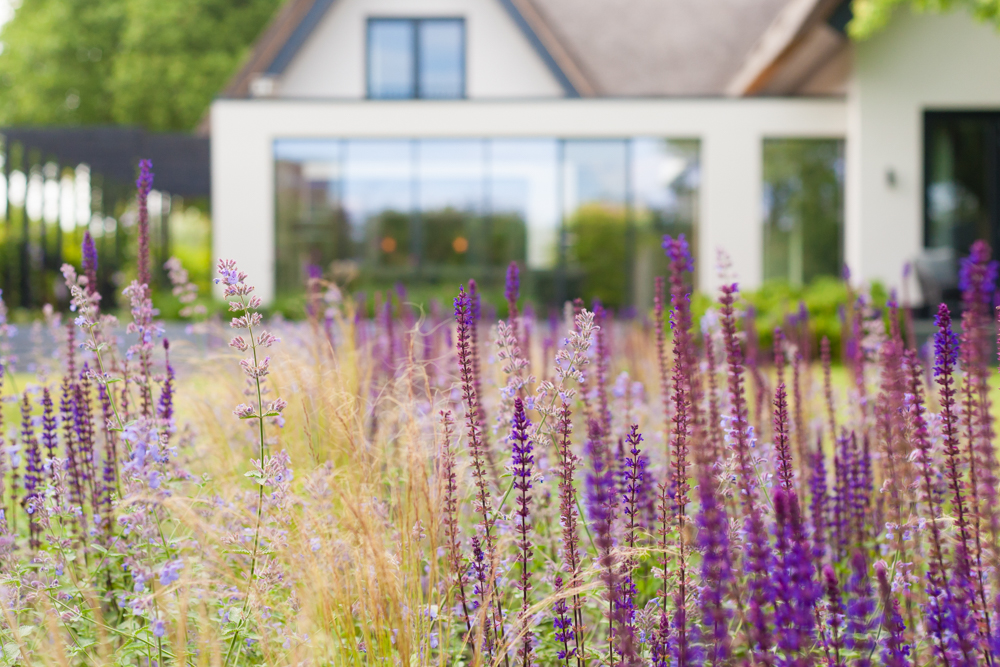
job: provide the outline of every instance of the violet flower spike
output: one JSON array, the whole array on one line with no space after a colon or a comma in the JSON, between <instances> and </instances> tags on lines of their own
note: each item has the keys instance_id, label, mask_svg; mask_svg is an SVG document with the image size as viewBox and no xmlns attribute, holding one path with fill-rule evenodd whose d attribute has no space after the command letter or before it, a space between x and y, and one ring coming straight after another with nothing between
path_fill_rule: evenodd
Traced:
<instances>
[{"instance_id":1,"label":"violet flower spike","mask_svg":"<svg viewBox=\"0 0 1000 667\"><path fill-rule=\"evenodd\" d=\"M152 188L153 180L152 164L150 160L142 159L139 163L140 175L136 182L138 207L138 284L148 287L150 283L149 262L149 217L147 203L149 194Z\"/></svg>"},{"instance_id":2,"label":"violet flower spike","mask_svg":"<svg viewBox=\"0 0 1000 667\"><path fill-rule=\"evenodd\" d=\"M519 620L520 626L521 646L519 650L522 665L527 666L531 664L532 656L533 635L530 629L529 606L529 594L531 589L530 572L532 557L532 545L529 532L532 478L532 469L534 464L533 445L529 432L531 425L526 415L523 400L519 397L515 399L511 437L513 452L511 469L514 480L513 487L516 494L516 541L518 549L518 561L521 566L521 576L519 587L522 593L522 605Z\"/></svg>"},{"instance_id":3,"label":"violet flower spike","mask_svg":"<svg viewBox=\"0 0 1000 667\"><path fill-rule=\"evenodd\" d=\"M934 375L939 391L942 408L941 412L942 432L948 483L952 496L952 508L956 515L956 521L963 560L956 563L956 567L961 568L966 576L971 574L971 564L967 559L971 552L967 504L965 499L962 467L963 461L959 443L957 406L955 398L957 393L953 375L956 364L959 345L958 336L952 331L950 313L947 306L942 303L939 307L935 323L938 328L935 338L935 356Z\"/></svg>"},{"instance_id":4,"label":"violet flower spike","mask_svg":"<svg viewBox=\"0 0 1000 667\"><path fill-rule=\"evenodd\" d=\"M88 294L92 296L97 294L97 279L98 257L95 242L89 230L85 230L82 245L82 271L87 280L86 290Z\"/></svg>"}]
</instances>

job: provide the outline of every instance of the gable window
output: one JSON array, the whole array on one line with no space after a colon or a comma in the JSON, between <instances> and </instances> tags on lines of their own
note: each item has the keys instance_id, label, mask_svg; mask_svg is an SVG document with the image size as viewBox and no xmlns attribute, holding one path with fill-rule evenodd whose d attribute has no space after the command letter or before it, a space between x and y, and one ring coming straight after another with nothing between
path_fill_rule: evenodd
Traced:
<instances>
[{"instance_id":1,"label":"gable window","mask_svg":"<svg viewBox=\"0 0 1000 667\"><path fill-rule=\"evenodd\" d=\"M368 68L368 97L372 99L452 99L464 97L465 64L464 60L465 40L464 19L417 19L381 18L368 20L367 64Z\"/></svg>"}]
</instances>

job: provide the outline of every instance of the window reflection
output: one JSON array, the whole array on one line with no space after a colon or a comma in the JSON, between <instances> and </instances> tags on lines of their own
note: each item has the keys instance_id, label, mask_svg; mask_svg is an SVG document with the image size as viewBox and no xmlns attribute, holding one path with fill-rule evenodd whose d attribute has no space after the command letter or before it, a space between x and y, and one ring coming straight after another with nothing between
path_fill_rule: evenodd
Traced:
<instances>
[{"instance_id":1,"label":"window reflection","mask_svg":"<svg viewBox=\"0 0 1000 667\"><path fill-rule=\"evenodd\" d=\"M464 97L464 23L460 20L421 20L419 24L419 70L418 74L419 88L419 97L442 99Z\"/></svg>"},{"instance_id":2,"label":"window reflection","mask_svg":"<svg viewBox=\"0 0 1000 667\"><path fill-rule=\"evenodd\" d=\"M926 121L927 172L926 177L926 248L951 248L960 256L965 255L975 240L984 239L995 245L997 238L998 203L997 194L999 181L997 164L1000 150L997 138L1000 133L1000 113L928 113Z\"/></svg>"},{"instance_id":3,"label":"window reflection","mask_svg":"<svg viewBox=\"0 0 1000 667\"><path fill-rule=\"evenodd\" d=\"M414 213L414 173L415 145L411 140L345 141L344 158L344 206L356 238L363 241L365 260L373 265L396 266L413 266L417 260L417 252Z\"/></svg>"},{"instance_id":4,"label":"window reflection","mask_svg":"<svg viewBox=\"0 0 1000 667\"><path fill-rule=\"evenodd\" d=\"M276 204L277 288L282 294L300 291L309 263L328 271L335 262L348 262L365 281L463 280L469 277L501 285L506 264L514 260L526 267L525 285L535 298L551 302L576 296L597 297L611 307L651 304L651 293L631 290L665 268L659 246L662 233L687 233L694 247L698 177L698 142L658 139L564 140L542 139L384 140L278 140L275 145L277 192Z\"/></svg>"},{"instance_id":5,"label":"window reflection","mask_svg":"<svg viewBox=\"0 0 1000 667\"><path fill-rule=\"evenodd\" d=\"M843 262L842 241L843 219L843 141L830 139L778 139L765 141L763 148L764 198L764 278L786 280L793 285L802 285L822 276L839 276Z\"/></svg>"},{"instance_id":6,"label":"window reflection","mask_svg":"<svg viewBox=\"0 0 1000 667\"><path fill-rule=\"evenodd\" d=\"M414 97L416 90L414 82L416 33L413 21L393 19L369 20L368 29L368 88L370 97L378 99L402 99Z\"/></svg>"},{"instance_id":7,"label":"window reflection","mask_svg":"<svg viewBox=\"0 0 1000 667\"><path fill-rule=\"evenodd\" d=\"M465 43L463 19L369 19L368 24L368 97L375 99L408 99L412 98L451 99L463 97L465 72L464 55Z\"/></svg>"}]
</instances>

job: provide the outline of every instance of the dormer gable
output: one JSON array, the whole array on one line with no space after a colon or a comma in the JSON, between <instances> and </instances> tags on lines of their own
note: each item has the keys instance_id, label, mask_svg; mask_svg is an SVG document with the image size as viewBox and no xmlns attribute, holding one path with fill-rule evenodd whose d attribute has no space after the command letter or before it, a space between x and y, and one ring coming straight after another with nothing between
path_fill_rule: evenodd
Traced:
<instances>
[{"instance_id":1,"label":"dormer gable","mask_svg":"<svg viewBox=\"0 0 1000 667\"><path fill-rule=\"evenodd\" d=\"M581 69L527 0L289 0L261 38L245 65L223 93L226 97L265 97L291 99L463 98L474 99L575 97L594 93Z\"/></svg>"}]
</instances>

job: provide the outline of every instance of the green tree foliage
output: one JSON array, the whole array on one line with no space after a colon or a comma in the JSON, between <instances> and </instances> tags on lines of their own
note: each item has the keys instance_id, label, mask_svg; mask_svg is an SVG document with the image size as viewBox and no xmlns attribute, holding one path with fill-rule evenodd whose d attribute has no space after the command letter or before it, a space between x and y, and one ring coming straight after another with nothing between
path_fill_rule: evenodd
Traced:
<instances>
[{"instance_id":1,"label":"green tree foliage","mask_svg":"<svg viewBox=\"0 0 1000 667\"><path fill-rule=\"evenodd\" d=\"M1000 28L1000 0L854 0L852 4L853 18L848 27L851 37L858 40L866 39L881 30L889 21L894 10L901 5L907 5L919 12L943 12L961 8L971 12L976 19L986 22L992 22Z\"/></svg>"},{"instance_id":2,"label":"green tree foliage","mask_svg":"<svg viewBox=\"0 0 1000 667\"><path fill-rule=\"evenodd\" d=\"M0 124L137 124L153 130L187 130L196 126L213 97L223 87L277 7L281 0L24 0L0 33Z\"/></svg>"}]
</instances>

